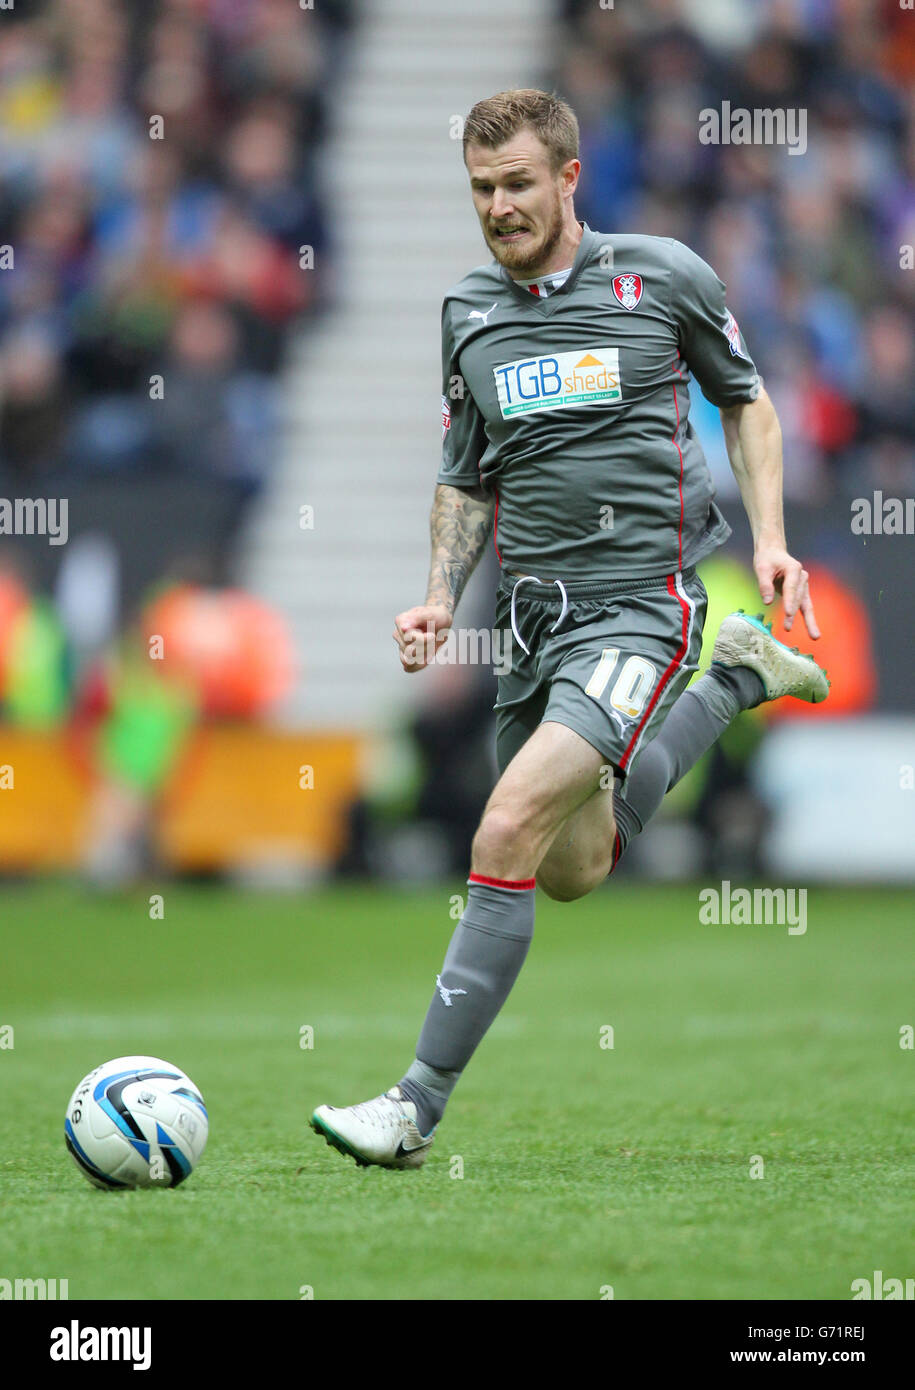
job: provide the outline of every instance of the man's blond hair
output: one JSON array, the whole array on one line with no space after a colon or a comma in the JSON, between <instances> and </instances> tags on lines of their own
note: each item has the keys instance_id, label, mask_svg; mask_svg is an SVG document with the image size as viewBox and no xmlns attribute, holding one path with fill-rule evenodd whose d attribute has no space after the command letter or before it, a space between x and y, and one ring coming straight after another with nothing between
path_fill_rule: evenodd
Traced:
<instances>
[{"instance_id":1,"label":"man's blond hair","mask_svg":"<svg viewBox=\"0 0 915 1390\"><path fill-rule=\"evenodd\" d=\"M551 169L555 173L570 160L579 157L579 129L576 116L568 104L552 93L536 89L514 89L501 92L476 103L465 120L463 132L463 149L465 162L470 144L493 150L504 144L522 129L530 129L546 148Z\"/></svg>"}]
</instances>

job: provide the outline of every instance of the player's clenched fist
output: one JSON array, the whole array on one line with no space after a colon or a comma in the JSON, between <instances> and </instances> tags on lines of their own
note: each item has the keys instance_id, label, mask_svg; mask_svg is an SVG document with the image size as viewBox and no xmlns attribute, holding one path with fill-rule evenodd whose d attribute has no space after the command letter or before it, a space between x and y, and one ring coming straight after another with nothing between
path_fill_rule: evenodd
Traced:
<instances>
[{"instance_id":1,"label":"player's clenched fist","mask_svg":"<svg viewBox=\"0 0 915 1390\"><path fill-rule=\"evenodd\" d=\"M401 663L405 671L411 673L421 669L432 662L438 649L447 639L453 621L451 612L443 606L433 605L420 605L405 611L395 618L394 639L398 645Z\"/></svg>"}]
</instances>

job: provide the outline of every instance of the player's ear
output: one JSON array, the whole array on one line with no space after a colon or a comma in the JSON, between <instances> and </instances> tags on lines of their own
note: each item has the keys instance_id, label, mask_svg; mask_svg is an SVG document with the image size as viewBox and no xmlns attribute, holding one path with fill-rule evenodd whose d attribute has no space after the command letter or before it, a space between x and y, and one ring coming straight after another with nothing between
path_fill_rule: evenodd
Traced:
<instances>
[{"instance_id":1,"label":"player's ear","mask_svg":"<svg viewBox=\"0 0 915 1390\"><path fill-rule=\"evenodd\" d=\"M576 158L568 161L561 167L560 174L562 193L570 196L576 190L581 168L581 162Z\"/></svg>"}]
</instances>

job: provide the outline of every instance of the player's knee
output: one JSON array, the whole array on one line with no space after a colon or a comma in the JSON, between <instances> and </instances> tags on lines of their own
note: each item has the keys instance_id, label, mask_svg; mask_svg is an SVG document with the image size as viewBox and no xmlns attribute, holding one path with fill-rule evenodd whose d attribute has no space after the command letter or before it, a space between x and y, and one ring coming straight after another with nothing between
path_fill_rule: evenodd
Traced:
<instances>
[{"instance_id":1,"label":"player's knee","mask_svg":"<svg viewBox=\"0 0 915 1390\"><path fill-rule=\"evenodd\" d=\"M492 856L501 857L515 846L523 834L523 819L509 807L504 806L487 810L474 837L473 846L474 861L478 858L487 859Z\"/></svg>"},{"instance_id":2,"label":"player's knee","mask_svg":"<svg viewBox=\"0 0 915 1390\"><path fill-rule=\"evenodd\" d=\"M528 842L530 838L528 821L524 814L508 806L504 805L491 808L486 811L474 838L472 850L472 862L481 872L491 872L499 876L503 873L505 864L529 853L531 847Z\"/></svg>"}]
</instances>

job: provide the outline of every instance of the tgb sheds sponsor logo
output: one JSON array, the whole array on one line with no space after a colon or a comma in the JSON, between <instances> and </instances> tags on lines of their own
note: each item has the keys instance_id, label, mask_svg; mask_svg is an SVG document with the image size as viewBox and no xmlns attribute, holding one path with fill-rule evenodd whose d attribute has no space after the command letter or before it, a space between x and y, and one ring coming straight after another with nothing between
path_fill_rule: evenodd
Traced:
<instances>
[{"instance_id":1,"label":"tgb sheds sponsor logo","mask_svg":"<svg viewBox=\"0 0 915 1390\"><path fill-rule=\"evenodd\" d=\"M593 404L614 404L622 399L619 369L619 353L617 347L604 346L585 351L562 352L535 358L521 359L493 369L502 416L507 419L520 414Z\"/></svg>"}]
</instances>

